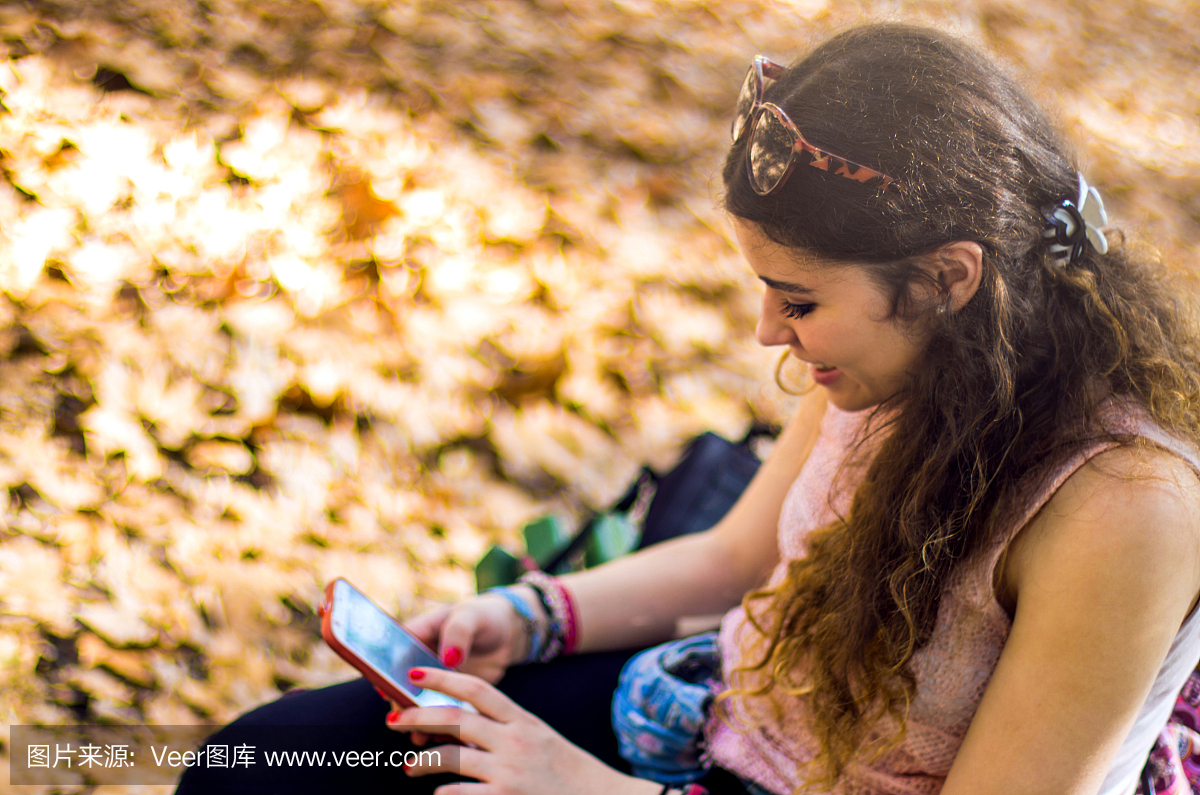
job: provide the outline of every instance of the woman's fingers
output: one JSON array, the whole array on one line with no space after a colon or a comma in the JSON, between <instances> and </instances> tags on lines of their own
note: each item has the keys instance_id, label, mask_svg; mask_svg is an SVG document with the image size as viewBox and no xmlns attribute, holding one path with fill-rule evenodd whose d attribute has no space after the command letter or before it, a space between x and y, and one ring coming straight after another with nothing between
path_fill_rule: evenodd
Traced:
<instances>
[{"instance_id":1,"label":"woman's fingers","mask_svg":"<svg viewBox=\"0 0 1200 795\"><path fill-rule=\"evenodd\" d=\"M391 709L387 717L386 722L390 725L398 719L400 714L409 707L400 704L393 699L388 699ZM425 745L429 738L429 734L416 730L410 731L410 741L415 745L420 747Z\"/></svg>"},{"instance_id":2,"label":"woman's fingers","mask_svg":"<svg viewBox=\"0 0 1200 795\"><path fill-rule=\"evenodd\" d=\"M435 742L453 740L490 750L497 746L497 722L470 711L448 706L410 708L389 716L388 728L394 731L420 733L423 738L431 739Z\"/></svg>"},{"instance_id":3,"label":"woman's fingers","mask_svg":"<svg viewBox=\"0 0 1200 795\"><path fill-rule=\"evenodd\" d=\"M441 773L452 773L467 776L482 781L486 780L490 754L483 751L466 747L438 746L422 752L414 757L414 763L405 767L405 773L411 777ZM473 782L479 788L487 785ZM443 788L438 788L439 794Z\"/></svg>"},{"instance_id":4,"label":"woman's fingers","mask_svg":"<svg viewBox=\"0 0 1200 795\"><path fill-rule=\"evenodd\" d=\"M438 657L448 668L454 668L460 665L469 653L473 645L473 641L479 628L479 616L474 610L464 610L456 613L442 625L438 642Z\"/></svg>"},{"instance_id":5,"label":"woman's fingers","mask_svg":"<svg viewBox=\"0 0 1200 795\"><path fill-rule=\"evenodd\" d=\"M490 784L478 782L455 782L438 787L432 795L488 795L496 791Z\"/></svg>"},{"instance_id":6,"label":"woman's fingers","mask_svg":"<svg viewBox=\"0 0 1200 795\"><path fill-rule=\"evenodd\" d=\"M447 706L416 707L403 710L388 723L389 728L399 731L416 731L420 726L428 736L430 726L457 726L459 740L486 750L494 750L497 746L499 724L508 723L525 714L521 708L493 686L475 676L440 669L414 668L409 674L420 687L449 695L469 704L478 712Z\"/></svg>"},{"instance_id":7,"label":"woman's fingers","mask_svg":"<svg viewBox=\"0 0 1200 795\"><path fill-rule=\"evenodd\" d=\"M476 676L442 669L423 667L416 667L409 671L410 680L418 687L433 690L469 703L482 715L502 723L507 723L524 714L524 710L494 686Z\"/></svg>"},{"instance_id":8,"label":"woman's fingers","mask_svg":"<svg viewBox=\"0 0 1200 795\"><path fill-rule=\"evenodd\" d=\"M429 648L434 649L438 647L440 633L448 615L452 612L450 607L438 609L423 614L404 623L403 626Z\"/></svg>"}]
</instances>

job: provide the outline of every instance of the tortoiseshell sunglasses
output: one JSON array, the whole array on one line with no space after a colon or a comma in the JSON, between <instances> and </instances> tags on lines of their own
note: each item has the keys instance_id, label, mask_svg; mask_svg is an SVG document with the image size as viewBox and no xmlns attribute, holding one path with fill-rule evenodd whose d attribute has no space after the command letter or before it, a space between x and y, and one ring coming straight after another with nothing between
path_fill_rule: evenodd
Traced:
<instances>
[{"instance_id":1,"label":"tortoiseshell sunglasses","mask_svg":"<svg viewBox=\"0 0 1200 795\"><path fill-rule=\"evenodd\" d=\"M787 68L762 56L756 56L740 91L731 130L735 144L748 130L750 137L747 149L747 162L751 186L760 195L769 195L783 186L795 166L798 153L808 153L811 158L807 165L827 171L834 167L834 174L865 184L873 184L881 191L894 185L899 189L902 185L886 174L833 154L808 142L794 123L779 106L762 102L766 79L778 80Z\"/></svg>"}]
</instances>

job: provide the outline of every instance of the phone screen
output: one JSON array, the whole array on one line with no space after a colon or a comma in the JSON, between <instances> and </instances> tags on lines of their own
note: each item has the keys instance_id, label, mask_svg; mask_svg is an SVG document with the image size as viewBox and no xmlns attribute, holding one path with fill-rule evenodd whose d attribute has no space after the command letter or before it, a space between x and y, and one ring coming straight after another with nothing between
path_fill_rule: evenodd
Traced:
<instances>
[{"instance_id":1,"label":"phone screen","mask_svg":"<svg viewBox=\"0 0 1200 795\"><path fill-rule=\"evenodd\" d=\"M344 580L338 580L334 587L333 610L329 618L335 637L420 706L455 706L475 712L470 705L439 692L415 687L408 678L409 669L416 666L446 669L438 658L401 628L390 616L359 591Z\"/></svg>"}]
</instances>

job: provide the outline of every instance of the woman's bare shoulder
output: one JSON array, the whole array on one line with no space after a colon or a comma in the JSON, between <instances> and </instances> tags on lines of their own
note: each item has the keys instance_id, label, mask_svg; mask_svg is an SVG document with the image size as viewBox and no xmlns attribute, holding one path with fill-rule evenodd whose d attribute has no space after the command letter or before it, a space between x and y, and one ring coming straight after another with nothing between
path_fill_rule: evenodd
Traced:
<instances>
[{"instance_id":1,"label":"woman's bare shoulder","mask_svg":"<svg viewBox=\"0 0 1200 795\"><path fill-rule=\"evenodd\" d=\"M1001 590L1015 603L1030 572L1101 565L1112 574L1114 587L1120 580L1120 570L1136 575L1168 567L1191 582L1191 604L1200 585L1200 480L1191 465L1172 452L1150 445L1124 445L1099 453L1070 475L1037 515L1017 535L1009 546Z\"/></svg>"},{"instance_id":2,"label":"woman's bare shoulder","mask_svg":"<svg viewBox=\"0 0 1200 795\"><path fill-rule=\"evenodd\" d=\"M1065 526L1063 519L1071 519L1070 525L1085 533L1088 524L1110 526L1109 537L1116 543L1151 544L1173 537L1180 541L1180 534L1200 537L1200 478L1190 464L1171 451L1150 444L1126 444L1104 451L1092 457L1067 478L1041 512L1048 528ZM1128 521L1114 521L1119 516Z\"/></svg>"},{"instance_id":3,"label":"woman's bare shoulder","mask_svg":"<svg viewBox=\"0 0 1200 795\"><path fill-rule=\"evenodd\" d=\"M1166 656L1200 589L1200 483L1187 464L1167 451L1133 445L1104 452L1072 474L1010 546L1010 567L1015 595L1013 623L1000 658L942 792L951 793L1096 792L1153 685Z\"/></svg>"}]
</instances>

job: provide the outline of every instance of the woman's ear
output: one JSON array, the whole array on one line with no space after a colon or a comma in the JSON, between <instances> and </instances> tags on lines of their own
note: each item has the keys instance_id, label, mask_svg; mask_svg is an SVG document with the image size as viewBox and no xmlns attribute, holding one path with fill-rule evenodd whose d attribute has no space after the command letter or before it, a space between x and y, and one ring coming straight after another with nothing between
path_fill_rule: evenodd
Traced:
<instances>
[{"instance_id":1,"label":"woman's ear","mask_svg":"<svg viewBox=\"0 0 1200 795\"><path fill-rule=\"evenodd\" d=\"M939 287L939 300L946 304L950 312L957 312L973 297L981 284L983 265L983 250L979 243L972 241L956 241L946 244L930 254L925 264Z\"/></svg>"}]
</instances>

